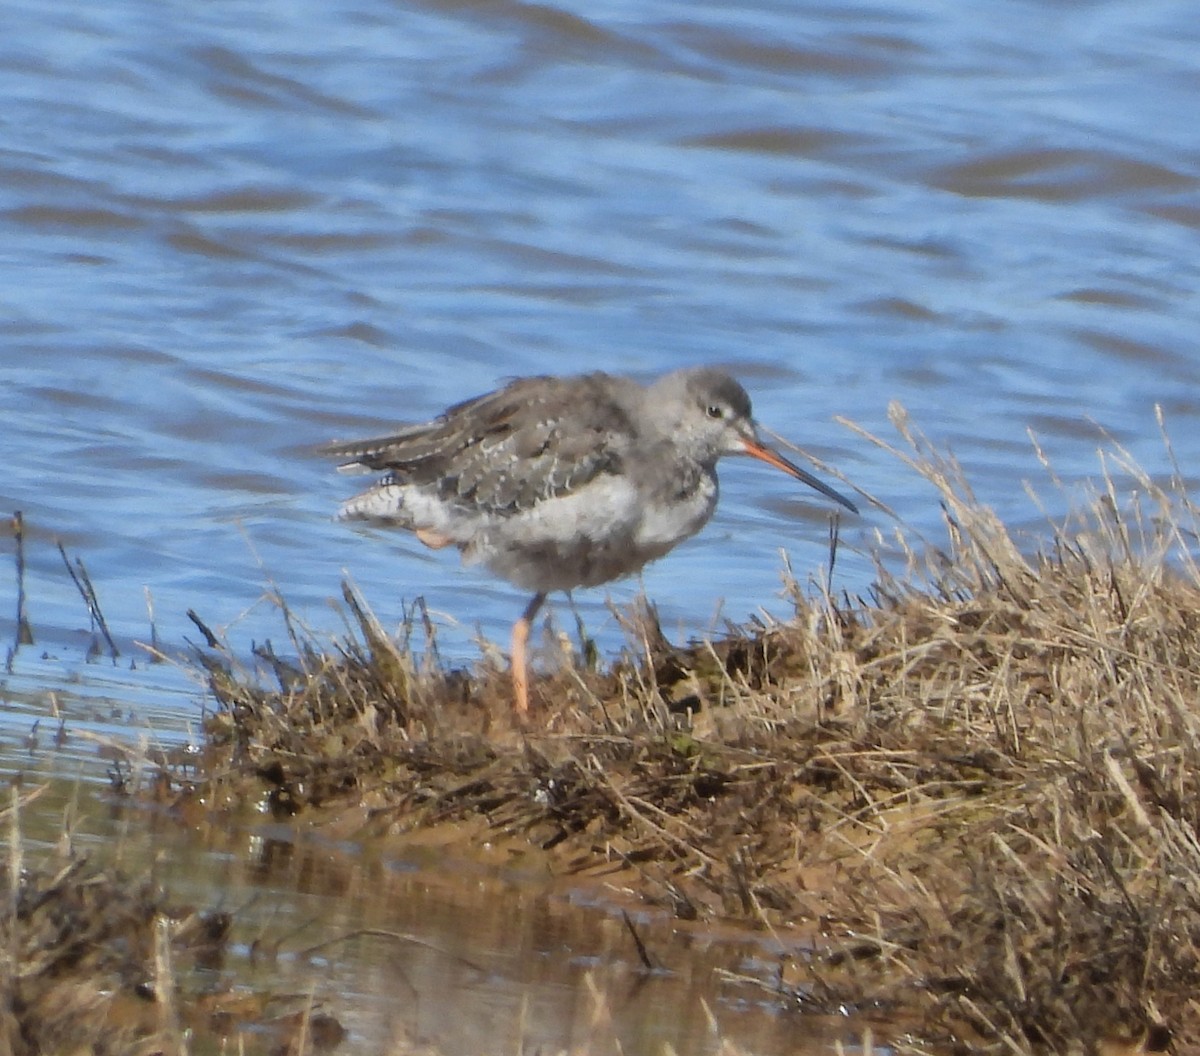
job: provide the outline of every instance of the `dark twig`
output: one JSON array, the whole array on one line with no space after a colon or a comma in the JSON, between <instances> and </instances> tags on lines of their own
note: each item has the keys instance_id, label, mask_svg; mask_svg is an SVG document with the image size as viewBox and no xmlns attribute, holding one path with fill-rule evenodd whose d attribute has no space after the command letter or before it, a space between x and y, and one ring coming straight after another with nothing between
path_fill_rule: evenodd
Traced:
<instances>
[{"instance_id":1,"label":"dark twig","mask_svg":"<svg viewBox=\"0 0 1200 1056\"><path fill-rule=\"evenodd\" d=\"M100 607L96 592L81 558L76 558L74 568L62 543L58 541L57 546L66 568L87 606L94 630L98 628L108 646L110 658L115 662L120 654L110 633ZM99 652L97 648L88 652Z\"/></svg>"},{"instance_id":2,"label":"dark twig","mask_svg":"<svg viewBox=\"0 0 1200 1056\"><path fill-rule=\"evenodd\" d=\"M646 971L654 971L657 967L650 955L632 920L626 911L622 909L622 918L634 942L640 960Z\"/></svg>"},{"instance_id":3,"label":"dark twig","mask_svg":"<svg viewBox=\"0 0 1200 1056\"><path fill-rule=\"evenodd\" d=\"M193 609L188 609L186 615L191 622L195 625L204 637L207 645L211 649L222 649L221 643L214 633L208 627Z\"/></svg>"},{"instance_id":4,"label":"dark twig","mask_svg":"<svg viewBox=\"0 0 1200 1056\"><path fill-rule=\"evenodd\" d=\"M34 644L34 639L26 611L24 539L23 516L21 510L13 513L12 522L15 544L15 556L17 583L17 634L13 649L14 654L20 646Z\"/></svg>"}]
</instances>

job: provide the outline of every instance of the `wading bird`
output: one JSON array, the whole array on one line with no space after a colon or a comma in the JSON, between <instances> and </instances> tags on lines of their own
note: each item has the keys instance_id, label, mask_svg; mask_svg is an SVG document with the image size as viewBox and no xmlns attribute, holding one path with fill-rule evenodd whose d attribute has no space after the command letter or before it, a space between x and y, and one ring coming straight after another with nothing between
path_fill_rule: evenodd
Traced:
<instances>
[{"instance_id":1,"label":"wading bird","mask_svg":"<svg viewBox=\"0 0 1200 1056\"><path fill-rule=\"evenodd\" d=\"M495 391L454 405L432 421L403 427L386 437L329 445L327 455L343 460L342 471L383 473L373 486L342 504L340 516L409 530L428 547L457 546L466 562L479 562L533 595L512 631L511 668L516 712L523 719L528 709L527 641L534 618L550 592L599 585L636 572L700 530L713 514L718 501L717 461L725 455L750 455L787 473L855 513L853 502L782 456L759 437L747 393L735 379L714 368L692 368L668 374L645 386L623 376L598 373L567 377L540 376L518 379Z\"/></svg>"}]
</instances>

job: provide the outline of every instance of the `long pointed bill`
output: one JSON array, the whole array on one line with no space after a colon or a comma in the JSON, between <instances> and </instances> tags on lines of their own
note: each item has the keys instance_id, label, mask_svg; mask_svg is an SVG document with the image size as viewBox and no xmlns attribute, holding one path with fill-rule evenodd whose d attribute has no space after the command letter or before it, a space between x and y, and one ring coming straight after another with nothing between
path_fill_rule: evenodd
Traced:
<instances>
[{"instance_id":1,"label":"long pointed bill","mask_svg":"<svg viewBox=\"0 0 1200 1056\"><path fill-rule=\"evenodd\" d=\"M779 453L756 438L742 436L742 442L745 453L785 472L855 513L859 512L855 504L850 500L814 476L794 464Z\"/></svg>"}]
</instances>

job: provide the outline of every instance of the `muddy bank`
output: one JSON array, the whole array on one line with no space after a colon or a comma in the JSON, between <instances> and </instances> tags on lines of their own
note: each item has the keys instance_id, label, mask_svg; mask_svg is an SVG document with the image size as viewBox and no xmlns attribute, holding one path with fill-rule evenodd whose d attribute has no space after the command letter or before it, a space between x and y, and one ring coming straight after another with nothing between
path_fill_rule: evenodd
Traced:
<instances>
[{"instance_id":1,"label":"muddy bank","mask_svg":"<svg viewBox=\"0 0 1200 1056\"><path fill-rule=\"evenodd\" d=\"M540 650L533 724L514 721L507 670L490 656L469 670L447 670L431 649L420 609L399 642L384 632L353 589L344 596L351 632L338 642L313 642L296 630L286 648L261 647L249 667L213 634L195 654L214 699L202 757L163 758L154 783L125 785L114 770L114 793L139 810L200 831L267 809L286 831L315 831L377 848L425 848L451 862L482 854L522 875L595 891L609 906L649 907L695 931L765 935L783 955L776 968L744 981L795 1022L868 1026L902 1052L1126 1053L1191 1048L1196 1036L1198 823L1196 702L1200 685L1200 581L1192 558L1196 508L1128 467L1078 517L1021 541L976 503L951 466L914 439L897 456L940 489L949 542L941 549L913 545L881 566L869 598L794 588L795 620L738 629L717 642L672 646L648 606L627 616L630 645L622 656L602 662L588 642L547 634ZM40 790L16 788L5 810L9 865L0 928L4 960L0 1053L79 1052L314 1051L342 1037L337 1008L249 986L223 963L237 907L183 906L143 877L68 854L31 859L21 847L19 816ZM654 968L656 949L617 921L619 941ZM614 1048L606 1026L581 1053ZM411 1051L398 1022L392 1052Z\"/></svg>"},{"instance_id":2,"label":"muddy bank","mask_svg":"<svg viewBox=\"0 0 1200 1056\"><path fill-rule=\"evenodd\" d=\"M938 487L946 514L947 546L909 549L903 575L882 567L869 599L795 590L796 618L785 625L747 628L720 641L675 648L663 637L650 608L630 618L630 649L612 664L596 663L588 648L546 650L533 692L536 722L523 728L512 720L507 674L487 661L468 671L447 671L421 650L419 612L410 623L412 642L391 640L352 590L345 599L356 632L329 646L295 635L287 659L263 648L253 671L233 662L215 637L199 655L216 699L204 776L171 775L176 806L235 810L266 795L278 818L299 816L349 832L386 836L443 830L524 848L560 876L597 877L681 918L798 934L812 940L812 955L790 959L774 988L781 1007L862 1011L893 1025L893 1043L906 1050L1041 1052L1157 1051L1196 1036L1197 955L1189 936L1200 933L1196 715L1200 675L1200 588L1190 553L1194 507L1128 468L1142 500L1128 503L1111 483L1088 509L1033 543L1015 540L989 511L976 505L954 468L902 429L909 446L892 453Z\"/></svg>"},{"instance_id":3,"label":"muddy bank","mask_svg":"<svg viewBox=\"0 0 1200 1056\"><path fill-rule=\"evenodd\" d=\"M225 909L192 906L174 899L150 878L67 851L29 856L24 848L19 819L42 792L15 789L0 819L7 829L5 891L0 906L0 1052L6 1056L40 1056L44 1054L125 1054L177 1056L200 1051L215 1051L235 1040L246 1053L332 1052L345 1033L338 1020L310 998L231 984L223 969L230 951L233 914Z\"/></svg>"}]
</instances>

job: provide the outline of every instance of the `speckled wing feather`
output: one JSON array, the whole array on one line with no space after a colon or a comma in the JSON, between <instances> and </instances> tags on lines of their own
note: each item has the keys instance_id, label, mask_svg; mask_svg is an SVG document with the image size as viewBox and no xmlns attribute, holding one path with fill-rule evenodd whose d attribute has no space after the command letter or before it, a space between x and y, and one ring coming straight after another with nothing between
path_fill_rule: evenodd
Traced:
<instances>
[{"instance_id":1,"label":"speckled wing feather","mask_svg":"<svg viewBox=\"0 0 1200 1056\"><path fill-rule=\"evenodd\" d=\"M540 500L569 492L605 473L617 472L634 432L627 403L619 402L602 374L567 378L536 377L519 379L499 390L453 406L435 420L404 429L392 435L371 440L331 445L325 453L346 460L341 468L384 471L380 487L403 485L435 489L440 500L479 513L502 516L528 509Z\"/></svg>"}]
</instances>

